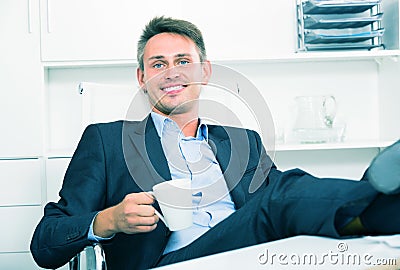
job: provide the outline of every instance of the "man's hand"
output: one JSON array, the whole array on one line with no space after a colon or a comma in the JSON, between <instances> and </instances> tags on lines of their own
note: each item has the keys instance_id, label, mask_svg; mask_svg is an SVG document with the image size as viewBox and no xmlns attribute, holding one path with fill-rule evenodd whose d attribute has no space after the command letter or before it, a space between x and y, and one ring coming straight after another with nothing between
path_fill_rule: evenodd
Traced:
<instances>
[{"instance_id":1,"label":"man's hand","mask_svg":"<svg viewBox=\"0 0 400 270\"><path fill-rule=\"evenodd\" d=\"M104 238L110 237L114 234L120 232L131 234L149 232L155 229L159 220L158 216L155 214L155 210L152 205L154 202L154 197L148 193L144 192L139 193L133 193L126 195L122 202L116 205L99 212L95 219L93 229L95 235Z\"/></svg>"}]
</instances>

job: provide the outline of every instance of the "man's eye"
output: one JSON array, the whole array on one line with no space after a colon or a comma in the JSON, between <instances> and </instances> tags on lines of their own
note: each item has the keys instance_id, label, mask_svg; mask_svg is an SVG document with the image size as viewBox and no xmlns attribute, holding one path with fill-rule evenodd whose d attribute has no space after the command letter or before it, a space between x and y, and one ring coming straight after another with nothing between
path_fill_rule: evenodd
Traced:
<instances>
[{"instance_id":1,"label":"man's eye","mask_svg":"<svg viewBox=\"0 0 400 270\"><path fill-rule=\"evenodd\" d=\"M160 63L157 63L153 65L153 68L159 69L163 68L164 65Z\"/></svg>"},{"instance_id":2,"label":"man's eye","mask_svg":"<svg viewBox=\"0 0 400 270\"><path fill-rule=\"evenodd\" d=\"M189 61L185 60L180 60L179 63L179 65L185 65L189 64Z\"/></svg>"}]
</instances>

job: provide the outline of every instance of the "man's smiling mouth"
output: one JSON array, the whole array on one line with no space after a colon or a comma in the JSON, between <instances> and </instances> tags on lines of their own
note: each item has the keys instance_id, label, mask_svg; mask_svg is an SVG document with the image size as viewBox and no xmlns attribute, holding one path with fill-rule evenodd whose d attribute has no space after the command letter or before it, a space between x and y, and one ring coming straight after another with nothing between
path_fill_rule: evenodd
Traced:
<instances>
[{"instance_id":1,"label":"man's smiling mouth","mask_svg":"<svg viewBox=\"0 0 400 270\"><path fill-rule=\"evenodd\" d=\"M161 90L167 93L177 93L183 90L187 87L187 85L181 84L177 85L175 85L166 87L162 87Z\"/></svg>"}]
</instances>

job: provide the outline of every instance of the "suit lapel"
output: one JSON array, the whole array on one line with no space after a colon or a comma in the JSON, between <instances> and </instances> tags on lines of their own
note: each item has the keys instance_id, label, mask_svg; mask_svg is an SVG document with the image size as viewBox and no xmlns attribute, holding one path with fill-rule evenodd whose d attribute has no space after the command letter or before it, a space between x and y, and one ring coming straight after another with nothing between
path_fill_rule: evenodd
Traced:
<instances>
[{"instance_id":1,"label":"suit lapel","mask_svg":"<svg viewBox=\"0 0 400 270\"><path fill-rule=\"evenodd\" d=\"M166 159L162 149L161 143L152 120L149 116L140 122L125 122L123 130L123 142L124 153L128 168L134 180L138 185L141 188L146 191L151 190L155 184L171 179L170 173Z\"/></svg>"},{"instance_id":2,"label":"suit lapel","mask_svg":"<svg viewBox=\"0 0 400 270\"><path fill-rule=\"evenodd\" d=\"M243 205L245 198L245 194L243 189L241 185L239 184L247 165L247 163L244 164L241 160L241 157L236 147L232 147L232 146L237 138L237 134L233 134L231 129L218 126L210 126L209 131L209 143L214 152L219 163L232 198L234 202L237 207Z\"/></svg>"}]
</instances>

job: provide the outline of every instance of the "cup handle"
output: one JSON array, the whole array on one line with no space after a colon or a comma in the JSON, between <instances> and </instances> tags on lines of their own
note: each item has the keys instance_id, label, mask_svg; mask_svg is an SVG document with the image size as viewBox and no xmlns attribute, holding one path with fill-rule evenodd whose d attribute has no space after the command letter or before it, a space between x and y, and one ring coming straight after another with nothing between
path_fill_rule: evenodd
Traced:
<instances>
[{"instance_id":1,"label":"cup handle","mask_svg":"<svg viewBox=\"0 0 400 270\"><path fill-rule=\"evenodd\" d=\"M168 228L168 225L166 221L162 215L161 216L161 212L160 214L155 208L155 213L160 219L160 221L161 219L164 223Z\"/></svg>"},{"instance_id":2,"label":"cup handle","mask_svg":"<svg viewBox=\"0 0 400 270\"><path fill-rule=\"evenodd\" d=\"M168 225L165 219L160 212L156 209L155 210L155 214L159 217L162 222L163 220L163 222L168 228ZM153 191L152 191L148 191L147 193L151 194L154 198L155 196Z\"/></svg>"}]
</instances>

